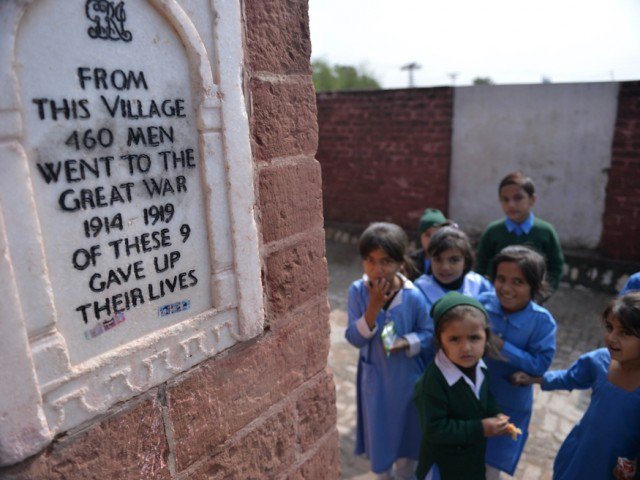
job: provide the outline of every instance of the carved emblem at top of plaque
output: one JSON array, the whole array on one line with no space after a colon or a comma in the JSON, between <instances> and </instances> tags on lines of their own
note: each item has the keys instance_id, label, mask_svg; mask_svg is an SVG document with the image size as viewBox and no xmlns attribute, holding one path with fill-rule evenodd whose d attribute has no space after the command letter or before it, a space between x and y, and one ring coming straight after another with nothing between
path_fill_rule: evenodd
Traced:
<instances>
[{"instance_id":1,"label":"carved emblem at top of plaque","mask_svg":"<svg viewBox=\"0 0 640 480\"><path fill-rule=\"evenodd\" d=\"M103 0L87 0L85 8L87 18L93 22L92 26L88 28L88 33L91 38L117 41L122 40L127 43L132 40L132 33L125 29L124 23L126 20L126 15L124 1L119 2L116 6L115 1Z\"/></svg>"}]
</instances>

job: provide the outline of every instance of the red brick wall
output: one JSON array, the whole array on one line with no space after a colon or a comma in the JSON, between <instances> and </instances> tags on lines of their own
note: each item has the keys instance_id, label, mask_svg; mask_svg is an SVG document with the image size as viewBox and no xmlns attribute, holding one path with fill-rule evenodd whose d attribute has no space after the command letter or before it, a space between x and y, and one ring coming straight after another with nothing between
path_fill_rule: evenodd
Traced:
<instances>
[{"instance_id":1,"label":"red brick wall","mask_svg":"<svg viewBox=\"0 0 640 480\"><path fill-rule=\"evenodd\" d=\"M320 168L314 157L317 147L316 104L309 63L310 49L306 0L244 0L247 58L247 99L250 109L251 139L255 165L267 327L262 336L237 345L176 378L116 408L103 417L56 440L48 450L12 468L0 471L4 479L188 479L259 478L330 479L339 477L338 433L336 427L335 390L331 374L326 371L329 341L327 265L325 260Z\"/></svg>"},{"instance_id":2,"label":"red brick wall","mask_svg":"<svg viewBox=\"0 0 640 480\"><path fill-rule=\"evenodd\" d=\"M425 207L435 207L446 213L448 205L453 105L453 88L430 88L360 92L318 93L318 121L320 137L317 157L322 167L324 209L326 221L365 225L372 221L382 220L395 222L406 228L414 230Z\"/></svg>"},{"instance_id":3,"label":"red brick wall","mask_svg":"<svg viewBox=\"0 0 640 480\"><path fill-rule=\"evenodd\" d=\"M640 82L622 82L618 98L618 107L612 151L612 158L606 194L605 212L603 219L603 230L600 243L600 251L611 258L640 261Z\"/></svg>"}]
</instances>

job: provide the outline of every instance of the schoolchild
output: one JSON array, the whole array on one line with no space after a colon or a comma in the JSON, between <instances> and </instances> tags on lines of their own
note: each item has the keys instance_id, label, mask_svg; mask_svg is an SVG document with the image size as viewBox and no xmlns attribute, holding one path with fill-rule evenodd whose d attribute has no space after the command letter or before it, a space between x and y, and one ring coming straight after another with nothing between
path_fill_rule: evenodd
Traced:
<instances>
[{"instance_id":1,"label":"schoolchild","mask_svg":"<svg viewBox=\"0 0 640 480\"><path fill-rule=\"evenodd\" d=\"M415 383L423 372L425 365L420 353L425 350L432 350L433 328L428 316L424 298L414 284L401 274L406 261L407 236L399 226L388 223L374 223L365 230L359 240L359 251L363 262L364 276L350 285L348 299L348 325L345 336L350 343L360 350L357 371L357 411L356 454L364 454L370 459L372 471L381 479L411 479L414 475L422 433L418 420L418 413L411 400Z\"/></svg>"},{"instance_id":2,"label":"schoolchild","mask_svg":"<svg viewBox=\"0 0 640 480\"><path fill-rule=\"evenodd\" d=\"M421 290L427 301L427 307L430 309L436 301L450 291L455 291L475 298L483 292L494 290L491 283L485 278L471 270L474 260L473 250L466 234L460 229L450 226L446 226L439 229L431 238L427 253L431 260L430 270L415 281L416 286Z\"/></svg>"},{"instance_id":3,"label":"schoolchild","mask_svg":"<svg viewBox=\"0 0 640 480\"><path fill-rule=\"evenodd\" d=\"M636 291L640 290L640 271L630 276L622 290L619 293L619 295L623 295L627 293L632 291Z\"/></svg>"},{"instance_id":4,"label":"schoolchild","mask_svg":"<svg viewBox=\"0 0 640 480\"><path fill-rule=\"evenodd\" d=\"M637 461L640 451L640 292L632 292L615 298L601 316L604 326L604 343L606 347L584 354L566 370L550 371L539 377L520 372L514 374L514 381L520 385L540 384L543 391L558 390L591 389L591 400L586 412L580 421L571 431L561 446L554 462L553 480L595 479L640 479L640 466Z\"/></svg>"},{"instance_id":5,"label":"schoolchild","mask_svg":"<svg viewBox=\"0 0 640 480\"><path fill-rule=\"evenodd\" d=\"M430 261L427 252L432 235L442 226L451 222L447 220L441 211L433 208L426 208L419 221L418 230L420 248L410 254L410 257L413 263L416 274L416 278L420 275L425 273L429 270Z\"/></svg>"},{"instance_id":6,"label":"schoolchild","mask_svg":"<svg viewBox=\"0 0 640 480\"><path fill-rule=\"evenodd\" d=\"M420 414L420 420L424 433L420 449L420 457L417 473L417 479L469 480L485 479L485 450L486 438L510 433L508 417L503 415L489 392L486 366L482 359L489 348L490 332L488 326L486 311L478 301L457 292L449 292L434 304L431 314L435 322L435 338L437 353L416 385L414 400Z\"/></svg>"},{"instance_id":7,"label":"schoolchild","mask_svg":"<svg viewBox=\"0 0 640 480\"><path fill-rule=\"evenodd\" d=\"M551 224L533 215L532 208L536 202L535 188L531 179L520 172L514 172L501 179L498 190L500 204L507 218L494 221L488 225L481 238L477 251L477 258L476 271L482 275L488 275L493 257L505 247L510 245L525 244L532 246L545 257L548 274L548 282L553 292L557 289L563 272L564 258L556 231Z\"/></svg>"},{"instance_id":8,"label":"schoolchild","mask_svg":"<svg viewBox=\"0 0 640 480\"><path fill-rule=\"evenodd\" d=\"M504 248L493 260L490 276L495 288L495 292L483 293L478 299L488 312L490 325L495 344L499 352L499 357L485 359L490 373L490 391L507 416L524 433L515 440L504 437L488 439L486 458L488 479L499 479L501 471L513 475L528 437L528 428L532 413L533 397L533 388L514 385L511 381L511 375L517 371L524 371L533 376L539 376L546 372L552 362L555 350L556 323L550 312L536 303L535 298L542 298L544 291L545 262L541 255L527 246L515 245Z\"/></svg>"}]
</instances>

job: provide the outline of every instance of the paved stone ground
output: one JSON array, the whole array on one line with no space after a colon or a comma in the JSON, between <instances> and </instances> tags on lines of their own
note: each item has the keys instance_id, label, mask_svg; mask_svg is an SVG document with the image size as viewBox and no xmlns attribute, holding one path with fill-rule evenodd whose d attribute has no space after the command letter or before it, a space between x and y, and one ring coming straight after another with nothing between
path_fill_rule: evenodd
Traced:
<instances>
[{"instance_id":1,"label":"paved stone ground","mask_svg":"<svg viewBox=\"0 0 640 480\"><path fill-rule=\"evenodd\" d=\"M367 460L353 455L355 433L355 384L357 350L344 340L344 332L347 322L346 308L348 287L351 282L362 275L362 271L356 245L327 241L327 254L330 276L329 297L331 308L331 350L329 356L329 363L334 373L337 392L338 427L340 440L343 479L373 480ZM514 478L524 480L551 480L553 460L560 445L572 427L581 417L589 402L590 391L556 392L543 392L535 387L534 408L528 441ZM608 295L579 288L561 287L546 305L553 314L558 323L557 350L551 369L565 368L581 354L603 345L599 315L610 298Z\"/></svg>"}]
</instances>

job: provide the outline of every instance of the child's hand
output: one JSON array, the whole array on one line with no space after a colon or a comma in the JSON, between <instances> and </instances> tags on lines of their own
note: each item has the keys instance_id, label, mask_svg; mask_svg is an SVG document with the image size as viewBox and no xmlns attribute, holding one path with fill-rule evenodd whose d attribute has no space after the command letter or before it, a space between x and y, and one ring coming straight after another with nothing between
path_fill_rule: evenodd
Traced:
<instances>
[{"instance_id":1,"label":"child's hand","mask_svg":"<svg viewBox=\"0 0 640 480\"><path fill-rule=\"evenodd\" d=\"M370 329L374 330L376 323L376 319L379 313L392 294L392 284L384 278L379 278L374 281L370 281L365 284L369 292L369 304L365 313L365 319Z\"/></svg>"},{"instance_id":2,"label":"child's hand","mask_svg":"<svg viewBox=\"0 0 640 480\"><path fill-rule=\"evenodd\" d=\"M534 383L541 383L541 377L535 377L531 376L524 372L519 371L514 373L513 373L510 379L512 384L520 386L528 386Z\"/></svg>"},{"instance_id":3,"label":"child's hand","mask_svg":"<svg viewBox=\"0 0 640 480\"><path fill-rule=\"evenodd\" d=\"M369 291L370 301L370 306L379 311L383 307L390 297L392 293L392 284L387 280L383 278L379 278L374 281L367 282L367 287Z\"/></svg>"},{"instance_id":4,"label":"child's hand","mask_svg":"<svg viewBox=\"0 0 640 480\"><path fill-rule=\"evenodd\" d=\"M492 341L498 352L500 352L504 346L505 342L504 339L495 334L492 333L491 337Z\"/></svg>"},{"instance_id":5,"label":"child's hand","mask_svg":"<svg viewBox=\"0 0 640 480\"><path fill-rule=\"evenodd\" d=\"M483 432L485 437L499 436L504 435L509 435L508 424L509 417L503 414L499 414L494 417L490 417L482 419Z\"/></svg>"}]
</instances>

